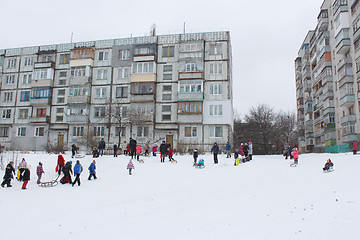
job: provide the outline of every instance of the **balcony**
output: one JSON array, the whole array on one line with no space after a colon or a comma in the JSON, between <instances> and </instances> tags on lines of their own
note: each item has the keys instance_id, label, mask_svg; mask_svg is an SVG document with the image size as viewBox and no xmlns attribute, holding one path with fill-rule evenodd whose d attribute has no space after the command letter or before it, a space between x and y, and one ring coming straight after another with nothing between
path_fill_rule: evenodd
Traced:
<instances>
[{"instance_id":1,"label":"balcony","mask_svg":"<svg viewBox=\"0 0 360 240\"><path fill-rule=\"evenodd\" d=\"M354 141L358 141L358 139L357 134L353 133L351 133L351 134L343 136L342 140L343 140L344 143L352 143Z\"/></svg>"},{"instance_id":2,"label":"balcony","mask_svg":"<svg viewBox=\"0 0 360 240\"><path fill-rule=\"evenodd\" d=\"M86 115L67 115L67 122L72 123L88 123L89 121L89 117Z\"/></svg>"},{"instance_id":3,"label":"balcony","mask_svg":"<svg viewBox=\"0 0 360 240\"><path fill-rule=\"evenodd\" d=\"M203 79L203 72L179 72L179 80L183 80L198 79Z\"/></svg>"},{"instance_id":4,"label":"balcony","mask_svg":"<svg viewBox=\"0 0 360 240\"><path fill-rule=\"evenodd\" d=\"M334 97L334 92L332 91L326 91L323 95L323 100L330 99L328 98L333 99Z\"/></svg>"},{"instance_id":5,"label":"balcony","mask_svg":"<svg viewBox=\"0 0 360 240\"><path fill-rule=\"evenodd\" d=\"M68 98L68 104L73 104L86 103L90 103L90 96L82 95L84 96L73 96L69 95Z\"/></svg>"},{"instance_id":6,"label":"balcony","mask_svg":"<svg viewBox=\"0 0 360 240\"><path fill-rule=\"evenodd\" d=\"M79 77L72 77L74 76L70 77L70 86L73 85L81 85L90 84L91 82L91 77L87 76Z\"/></svg>"},{"instance_id":7,"label":"balcony","mask_svg":"<svg viewBox=\"0 0 360 240\"><path fill-rule=\"evenodd\" d=\"M335 113L335 108L333 107L328 107L323 110L323 115L325 115L331 113Z\"/></svg>"},{"instance_id":8,"label":"balcony","mask_svg":"<svg viewBox=\"0 0 360 240\"><path fill-rule=\"evenodd\" d=\"M353 105L355 101L355 95L353 94L348 94L350 95L345 95L344 97L340 99L340 106L343 107L349 107Z\"/></svg>"},{"instance_id":9,"label":"balcony","mask_svg":"<svg viewBox=\"0 0 360 240\"><path fill-rule=\"evenodd\" d=\"M342 39L339 44L338 43L336 47L337 51L337 54L346 54L350 49L351 43L350 39L346 38L347 39Z\"/></svg>"},{"instance_id":10,"label":"balcony","mask_svg":"<svg viewBox=\"0 0 360 240\"><path fill-rule=\"evenodd\" d=\"M154 102L154 94L152 93L138 93L136 94L132 93L130 98L131 102Z\"/></svg>"},{"instance_id":11,"label":"balcony","mask_svg":"<svg viewBox=\"0 0 360 240\"><path fill-rule=\"evenodd\" d=\"M340 88L346 83L354 83L354 80L353 75L346 75L346 76L342 78L339 82L339 88Z\"/></svg>"},{"instance_id":12,"label":"balcony","mask_svg":"<svg viewBox=\"0 0 360 240\"><path fill-rule=\"evenodd\" d=\"M324 135L325 130L323 129L324 128L320 129L316 131L315 132L315 137L318 137Z\"/></svg>"},{"instance_id":13,"label":"balcony","mask_svg":"<svg viewBox=\"0 0 360 240\"><path fill-rule=\"evenodd\" d=\"M356 115L348 115L346 116L341 118L341 122L342 124L350 122L354 122L352 123L356 122Z\"/></svg>"},{"instance_id":14,"label":"balcony","mask_svg":"<svg viewBox=\"0 0 360 240\"><path fill-rule=\"evenodd\" d=\"M357 93L358 100L360 100L360 92Z\"/></svg>"},{"instance_id":15,"label":"balcony","mask_svg":"<svg viewBox=\"0 0 360 240\"><path fill-rule=\"evenodd\" d=\"M51 105L52 101L52 98L50 97L48 98L30 98L30 104L33 105L42 105L40 106L47 105L45 106L50 105Z\"/></svg>"},{"instance_id":16,"label":"balcony","mask_svg":"<svg viewBox=\"0 0 360 240\"><path fill-rule=\"evenodd\" d=\"M31 117L30 119L31 123L49 123L50 121L50 116L44 116L42 117Z\"/></svg>"},{"instance_id":17,"label":"balcony","mask_svg":"<svg viewBox=\"0 0 360 240\"><path fill-rule=\"evenodd\" d=\"M182 93L182 92L180 93L179 91L178 96L178 101L203 101L204 97L202 92L186 92Z\"/></svg>"},{"instance_id":18,"label":"balcony","mask_svg":"<svg viewBox=\"0 0 360 240\"><path fill-rule=\"evenodd\" d=\"M329 22L328 15L328 11L326 10L322 10L319 15L318 18L318 27L319 31L323 31L327 30Z\"/></svg>"},{"instance_id":19,"label":"balcony","mask_svg":"<svg viewBox=\"0 0 360 240\"><path fill-rule=\"evenodd\" d=\"M34 63L34 69L43 68L50 68L54 69L55 67L55 62L53 61L50 61L46 62L40 62Z\"/></svg>"},{"instance_id":20,"label":"balcony","mask_svg":"<svg viewBox=\"0 0 360 240\"><path fill-rule=\"evenodd\" d=\"M53 87L53 82L55 82L51 79L39 79L37 80L31 80L31 87Z\"/></svg>"}]
</instances>

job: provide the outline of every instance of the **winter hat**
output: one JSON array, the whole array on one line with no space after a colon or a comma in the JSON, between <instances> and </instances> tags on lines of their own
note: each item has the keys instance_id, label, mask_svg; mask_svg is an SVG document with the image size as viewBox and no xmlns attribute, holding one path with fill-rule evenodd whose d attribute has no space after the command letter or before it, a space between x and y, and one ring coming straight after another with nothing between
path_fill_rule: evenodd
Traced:
<instances>
[{"instance_id":1,"label":"winter hat","mask_svg":"<svg viewBox=\"0 0 360 240\"><path fill-rule=\"evenodd\" d=\"M113 144L116 145L116 143Z\"/></svg>"},{"instance_id":2,"label":"winter hat","mask_svg":"<svg viewBox=\"0 0 360 240\"><path fill-rule=\"evenodd\" d=\"M68 161L70 162L71 165L72 163L72 161Z\"/></svg>"},{"instance_id":3,"label":"winter hat","mask_svg":"<svg viewBox=\"0 0 360 240\"><path fill-rule=\"evenodd\" d=\"M93 161L94 165L96 162L94 159Z\"/></svg>"},{"instance_id":4,"label":"winter hat","mask_svg":"<svg viewBox=\"0 0 360 240\"><path fill-rule=\"evenodd\" d=\"M23 163L25 160L25 158L22 158Z\"/></svg>"},{"instance_id":5,"label":"winter hat","mask_svg":"<svg viewBox=\"0 0 360 240\"><path fill-rule=\"evenodd\" d=\"M194 149L195 152L199 151L197 150L199 149Z\"/></svg>"},{"instance_id":6,"label":"winter hat","mask_svg":"<svg viewBox=\"0 0 360 240\"><path fill-rule=\"evenodd\" d=\"M76 164L79 164L81 162L78 160L77 159Z\"/></svg>"},{"instance_id":7,"label":"winter hat","mask_svg":"<svg viewBox=\"0 0 360 240\"><path fill-rule=\"evenodd\" d=\"M249 142L249 144L252 144L252 142Z\"/></svg>"},{"instance_id":8,"label":"winter hat","mask_svg":"<svg viewBox=\"0 0 360 240\"><path fill-rule=\"evenodd\" d=\"M39 164L41 167L43 165L40 161Z\"/></svg>"}]
</instances>

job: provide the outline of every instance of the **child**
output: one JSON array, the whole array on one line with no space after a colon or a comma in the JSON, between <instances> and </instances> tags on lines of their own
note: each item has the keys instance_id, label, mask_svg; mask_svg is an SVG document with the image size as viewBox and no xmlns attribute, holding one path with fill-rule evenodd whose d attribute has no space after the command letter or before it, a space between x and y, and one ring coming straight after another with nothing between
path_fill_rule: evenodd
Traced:
<instances>
[{"instance_id":1,"label":"child","mask_svg":"<svg viewBox=\"0 0 360 240\"><path fill-rule=\"evenodd\" d=\"M74 174L76 177L73 183L72 184L73 187L77 181L78 185L79 187L81 183L80 180L80 174L82 173L83 169L82 164L81 166L79 159L78 161L77 159L76 164L74 167Z\"/></svg>"},{"instance_id":2,"label":"child","mask_svg":"<svg viewBox=\"0 0 360 240\"><path fill-rule=\"evenodd\" d=\"M22 187L22 189L26 189L26 187L28 183L28 182L30 179L30 170L31 166L29 165L27 165L24 171L23 178L23 182L24 180Z\"/></svg>"},{"instance_id":3,"label":"child","mask_svg":"<svg viewBox=\"0 0 360 240\"><path fill-rule=\"evenodd\" d=\"M93 147L93 153L92 151L93 157L94 158L98 158L99 156L99 152L97 148L95 147Z\"/></svg>"},{"instance_id":4,"label":"child","mask_svg":"<svg viewBox=\"0 0 360 240\"><path fill-rule=\"evenodd\" d=\"M127 155L130 155L130 151L131 153L130 148L130 144L127 144L127 148L126 146L127 151Z\"/></svg>"},{"instance_id":5,"label":"child","mask_svg":"<svg viewBox=\"0 0 360 240\"><path fill-rule=\"evenodd\" d=\"M239 151L237 148L234 154L235 162L235 164L233 165L238 166L239 164Z\"/></svg>"},{"instance_id":6,"label":"child","mask_svg":"<svg viewBox=\"0 0 360 240\"><path fill-rule=\"evenodd\" d=\"M127 169L129 169L129 175L132 175L132 169L134 169L135 168L133 163L132 162L131 158L130 161L127 166Z\"/></svg>"},{"instance_id":7,"label":"child","mask_svg":"<svg viewBox=\"0 0 360 240\"><path fill-rule=\"evenodd\" d=\"M91 177L94 177L94 179L97 179L96 174L96 162L94 159L93 161L90 165L88 169L89 170L89 174L90 174L88 178L88 180L91 180Z\"/></svg>"},{"instance_id":8,"label":"child","mask_svg":"<svg viewBox=\"0 0 360 240\"><path fill-rule=\"evenodd\" d=\"M25 160L25 158L23 158L18 167L18 168L20 172L19 182L20 181L24 180L23 179L23 173L25 170L27 166L27 164Z\"/></svg>"},{"instance_id":9,"label":"child","mask_svg":"<svg viewBox=\"0 0 360 240\"><path fill-rule=\"evenodd\" d=\"M38 177L37 184L40 184L42 175L42 173L45 173L42 166L43 165L40 161L39 164L37 167L37 175Z\"/></svg>"},{"instance_id":10,"label":"child","mask_svg":"<svg viewBox=\"0 0 360 240\"><path fill-rule=\"evenodd\" d=\"M294 162L297 166L298 163L298 156L299 152L297 148L294 148L293 154Z\"/></svg>"},{"instance_id":11,"label":"child","mask_svg":"<svg viewBox=\"0 0 360 240\"><path fill-rule=\"evenodd\" d=\"M58 175L60 175L65 164L65 160L64 158L60 153L58 156L58 163L57 167Z\"/></svg>"},{"instance_id":12,"label":"child","mask_svg":"<svg viewBox=\"0 0 360 240\"><path fill-rule=\"evenodd\" d=\"M323 171L329 171L331 167L332 169L333 165L333 164L330 159L328 159L323 169Z\"/></svg>"},{"instance_id":13,"label":"child","mask_svg":"<svg viewBox=\"0 0 360 240\"><path fill-rule=\"evenodd\" d=\"M193 155L194 160L194 164L198 163L197 162L198 154L198 149L195 149Z\"/></svg>"},{"instance_id":14,"label":"child","mask_svg":"<svg viewBox=\"0 0 360 240\"><path fill-rule=\"evenodd\" d=\"M15 175L14 163L15 162L11 161L10 162L6 167L5 174L3 178L4 180L1 185L3 187L4 187L6 183L7 187L12 187L11 182L11 180L14 173Z\"/></svg>"},{"instance_id":15,"label":"child","mask_svg":"<svg viewBox=\"0 0 360 240\"><path fill-rule=\"evenodd\" d=\"M173 156L173 152L175 152L171 149L173 148L169 148L168 155L169 153L169 161L174 161L173 157L171 156Z\"/></svg>"},{"instance_id":16,"label":"child","mask_svg":"<svg viewBox=\"0 0 360 240\"><path fill-rule=\"evenodd\" d=\"M155 143L152 148L152 152L154 157L156 156L157 148L157 147L156 143Z\"/></svg>"},{"instance_id":17,"label":"child","mask_svg":"<svg viewBox=\"0 0 360 240\"><path fill-rule=\"evenodd\" d=\"M115 157L119 156L117 155L118 147L116 143L114 143L113 149L114 153L114 157Z\"/></svg>"},{"instance_id":18,"label":"child","mask_svg":"<svg viewBox=\"0 0 360 240\"><path fill-rule=\"evenodd\" d=\"M201 158L198 163L198 166L204 166L204 159Z\"/></svg>"},{"instance_id":19,"label":"child","mask_svg":"<svg viewBox=\"0 0 360 240\"><path fill-rule=\"evenodd\" d=\"M142 152L142 148L141 145L138 144L136 147L136 149L137 161L139 161L139 157Z\"/></svg>"}]
</instances>

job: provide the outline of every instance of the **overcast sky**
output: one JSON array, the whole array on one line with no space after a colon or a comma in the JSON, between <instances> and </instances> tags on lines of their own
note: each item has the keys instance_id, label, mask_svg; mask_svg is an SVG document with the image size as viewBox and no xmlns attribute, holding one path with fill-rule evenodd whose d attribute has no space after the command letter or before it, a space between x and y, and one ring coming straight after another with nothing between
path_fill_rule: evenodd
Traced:
<instances>
[{"instance_id":1,"label":"overcast sky","mask_svg":"<svg viewBox=\"0 0 360 240\"><path fill-rule=\"evenodd\" d=\"M243 116L248 113L250 107L265 103L277 110L290 111L296 112L296 97L294 63L298 51L308 31L316 27L317 19L323 0L259 0L255 1L243 0L223 0L218 2L193 0L170 1L158 0L119 1L103 0L63 0L59 1L49 0L0 0L1 18L0 49L70 42L72 31L74 42L117 38L148 35L152 24L156 24L158 34L182 33L184 22L186 23L186 32L216 31L225 30L230 30L232 44L234 92L234 107L236 112Z\"/></svg>"}]
</instances>

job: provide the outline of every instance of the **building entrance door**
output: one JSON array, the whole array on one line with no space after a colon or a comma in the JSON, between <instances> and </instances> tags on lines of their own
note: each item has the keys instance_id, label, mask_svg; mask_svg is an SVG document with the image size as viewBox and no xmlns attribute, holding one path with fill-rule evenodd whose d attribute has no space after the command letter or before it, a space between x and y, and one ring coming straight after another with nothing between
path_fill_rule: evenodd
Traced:
<instances>
[{"instance_id":1,"label":"building entrance door","mask_svg":"<svg viewBox=\"0 0 360 240\"><path fill-rule=\"evenodd\" d=\"M59 145L63 146L64 144L64 135L63 134L59 134L58 137L58 145Z\"/></svg>"},{"instance_id":2,"label":"building entrance door","mask_svg":"<svg viewBox=\"0 0 360 240\"><path fill-rule=\"evenodd\" d=\"M174 149L173 142L173 135L166 135L166 141L169 141L170 145L171 143L171 148Z\"/></svg>"}]
</instances>

